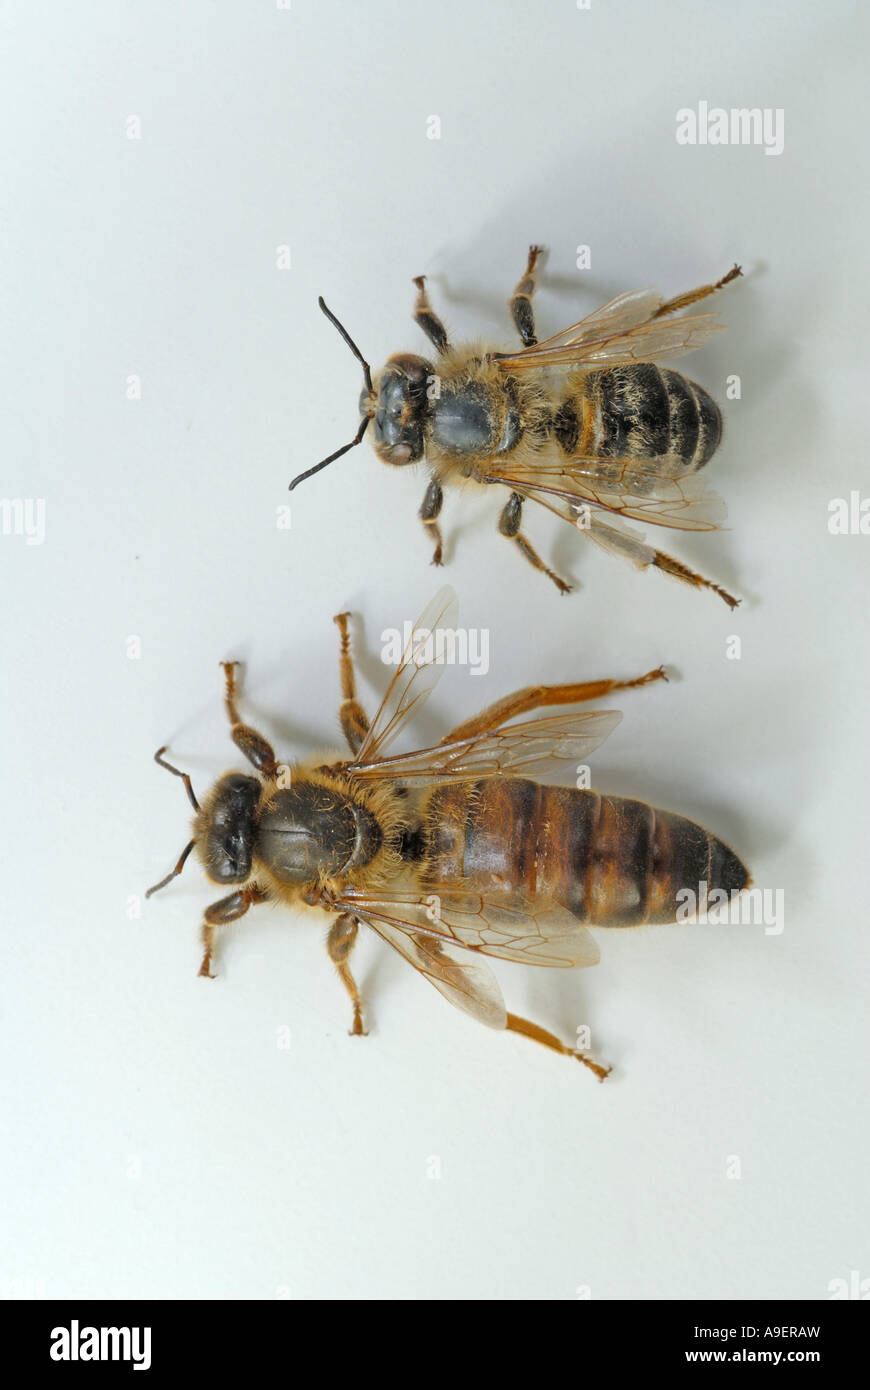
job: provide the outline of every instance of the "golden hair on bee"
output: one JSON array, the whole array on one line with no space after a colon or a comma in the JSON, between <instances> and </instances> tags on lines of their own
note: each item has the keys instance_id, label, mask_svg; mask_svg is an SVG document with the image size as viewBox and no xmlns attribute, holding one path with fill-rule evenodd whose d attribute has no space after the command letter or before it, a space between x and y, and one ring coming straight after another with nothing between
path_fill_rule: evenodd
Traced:
<instances>
[{"instance_id":1,"label":"golden hair on bee","mask_svg":"<svg viewBox=\"0 0 870 1390\"><path fill-rule=\"evenodd\" d=\"M630 680L602 680L554 686L532 685L503 698L454 728L437 745L398 755L387 751L410 717L418 712L447 664L433 634L457 628L455 594L444 588L418 619L371 723L357 697L346 612L339 615L340 720L351 756L323 752L291 765L279 763L269 740L239 717L234 663L225 663L225 704L233 740L255 771L225 773L199 804L187 775L157 755L158 763L183 781L196 813L193 839L156 891L178 874L195 846L210 879L232 890L204 911L200 974L211 978L216 932L264 901L332 917L326 948L353 1003L353 1034L363 1034L362 1003L348 960L361 923L366 924L454 1004L490 1027L511 1031L580 1061L602 1080L608 1070L537 1025L508 1012L484 955L549 967L592 965L599 951L586 926L621 928L674 920L684 894L699 887L734 897L749 883L745 866L720 839L684 818L628 798L604 795L572 785L576 769L620 721L617 711L561 712L513 722L534 709L579 704L664 679L663 667ZM532 777L569 768L571 786L544 786Z\"/></svg>"},{"instance_id":2,"label":"golden hair on bee","mask_svg":"<svg viewBox=\"0 0 870 1390\"><path fill-rule=\"evenodd\" d=\"M653 568L692 587L714 591L732 609L740 600L620 524L621 519L686 531L715 531L725 515L724 504L696 478L717 449L723 431L720 409L703 387L659 362L695 350L722 327L713 313L684 315L686 309L723 288L742 273L737 266L715 282L666 300L653 289L624 293L555 336L538 342L532 303L543 248L531 246L525 270L509 299L510 314L522 345L519 351L501 351L482 341L453 345L428 298L424 276L417 276L414 318L435 351L428 357L408 352L394 353L374 376L353 340L321 299L319 304L363 366L365 384L358 403L361 418L355 439L291 481L291 490L368 438L379 461L395 467L425 462L432 474L418 514L434 546L433 564L443 564L444 546L439 522L446 488L476 485L507 490L497 527L532 567L548 577L562 594L572 587L547 566L521 528L522 508L528 500L556 514L607 552L623 557L639 569Z\"/></svg>"}]
</instances>

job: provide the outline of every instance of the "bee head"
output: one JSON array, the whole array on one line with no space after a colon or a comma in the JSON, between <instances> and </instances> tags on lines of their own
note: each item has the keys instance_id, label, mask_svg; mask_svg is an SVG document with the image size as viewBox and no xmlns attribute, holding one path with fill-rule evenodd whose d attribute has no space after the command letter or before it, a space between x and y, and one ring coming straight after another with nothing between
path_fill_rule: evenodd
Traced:
<instances>
[{"instance_id":1,"label":"bee head","mask_svg":"<svg viewBox=\"0 0 870 1390\"><path fill-rule=\"evenodd\" d=\"M383 462L400 466L420 461L424 447L423 428L427 402L427 384L433 370L432 365L421 357L410 354L397 354L388 360L373 390L363 389L359 403L360 411L373 419L372 435L375 452Z\"/></svg>"},{"instance_id":2,"label":"bee head","mask_svg":"<svg viewBox=\"0 0 870 1390\"><path fill-rule=\"evenodd\" d=\"M291 491L301 482L316 473L360 443L370 423L374 421L374 446L379 457L385 462L400 465L418 461L423 453L423 419L427 398L427 379L433 368L424 359L408 354L400 354L389 359L375 387L369 365L345 329L328 308L322 297L318 301L321 309L337 329L363 368L365 385L359 399L359 407L362 418L355 438L311 468L300 474L288 485Z\"/></svg>"},{"instance_id":3,"label":"bee head","mask_svg":"<svg viewBox=\"0 0 870 1390\"><path fill-rule=\"evenodd\" d=\"M183 780L188 797L195 810L193 836L183 851L174 869L159 882L147 890L146 898L164 887L183 870L186 860L195 846L209 878L217 884L242 883L250 876L262 786L257 778L238 773L229 773L220 778L201 806L195 795L189 775L172 766L162 758L167 749L163 746L154 756L158 765Z\"/></svg>"},{"instance_id":4,"label":"bee head","mask_svg":"<svg viewBox=\"0 0 870 1390\"><path fill-rule=\"evenodd\" d=\"M257 813L263 787L256 777L231 771L220 778L198 812L194 824L194 835L198 853L208 877L217 884L242 884L251 873L254 843L257 832Z\"/></svg>"}]
</instances>

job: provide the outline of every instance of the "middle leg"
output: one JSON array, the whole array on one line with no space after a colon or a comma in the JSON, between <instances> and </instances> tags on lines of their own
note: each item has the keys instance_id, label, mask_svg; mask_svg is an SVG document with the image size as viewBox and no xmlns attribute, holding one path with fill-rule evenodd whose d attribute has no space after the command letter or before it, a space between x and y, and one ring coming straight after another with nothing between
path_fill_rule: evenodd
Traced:
<instances>
[{"instance_id":1,"label":"middle leg","mask_svg":"<svg viewBox=\"0 0 870 1390\"><path fill-rule=\"evenodd\" d=\"M335 966L353 1004L353 1025L350 1036L366 1036L366 1031L363 1025L361 996L348 964L348 958L355 943L358 931L358 922L350 913L342 913L333 923L327 936L327 951L330 959Z\"/></svg>"},{"instance_id":2,"label":"middle leg","mask_svg":"<svg viewBox=\"0 0 870 1390\"><path fill-rule=\"evenodd\" d=\"M527 267L524 274L516 286L509 301L512 319L525 347L533 346L538 342L535 332L534 314L531 299L536 287L535 266L539 259L544 253L544 247L534 245L529 248Z\"/></svg>"},{"instance_id":3,"label":"middle leg","mask_svg":"<svg viewBox=\"0 0 870 1390\"><path fill-rule=\"evenodd\" d=\"M571 587L546 565L520 530L523 499L520 494L513 491L500 516L498 526L500 534L513 541L526 559L533 567L543 572L549 577L563 595L571 592Z\"/></svg>"},{"instance_id":4,"label":"middle leg","mask_svg":"<svg viewBox=\"0 0 870 1390\"><path fill-rule=\"evenodd\" d=\"M432 478L429 483L420 508L419 515L426 529L435 541L435 547L432 562L435 566L442 566L443 541L438 519L443 503L443 490L436 479Z\"/></svg>"}]
</instances>

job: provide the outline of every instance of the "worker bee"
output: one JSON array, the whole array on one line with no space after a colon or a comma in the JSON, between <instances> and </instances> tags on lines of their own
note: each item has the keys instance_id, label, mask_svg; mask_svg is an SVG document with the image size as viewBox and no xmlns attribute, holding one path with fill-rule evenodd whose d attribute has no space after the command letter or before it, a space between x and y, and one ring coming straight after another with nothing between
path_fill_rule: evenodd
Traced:
<instances>
[{"instance_id":1,"label":"worker bee","mask_svg":"<svg viewBox=\"0 0 870 1390\"><path fill-rule=\"evenodd\" d=\"M644 568L653 567L694 587L712 589L733 609L740 600L653 545L621 518L687 531L715 531L726 513L720 498L699 488L697 474L717 449L723 428L719 407L702 387L658 362L695 350L722 326L713 313L678 316L682 310L716 292L742 273L736 264L722 279L666 301L654 289L621 294L576 324L543 341L536 340L532 302L541 247L532 246L526 269L508 304L524 348L518 352L500 352L478 344L453 347L429 300L423 275L416 278L415 320L434 345L437 361L406 352L392 355L376 377L341 323L320 298L320 306L363 366L365 384L359 400L361 420L355 439L294 479L289 490L359 444L370 425L375 452L384 463L402 467L425 460L432 474L419 514L435 545L433 563L442 564L443 544L438 522L445 486L467 484L508 488L498 527L534 568L546 574L564 595L571 587L545 564L521 530L522 504L530 498L569 522L606 550Z\"/></svg>"},{"instance_id":2,"label":"worker bee","mask_svg":"<svg viewBox=\"0 0 870 1390\"><path fill-rule=\"evenodd\" d=\"M585 1064L602 1080L609 1070L535 1023L506 1011L500 989L483 956L549 967L592 966L600 956L589 926L611 928L674 921L683 888L739 892L748 882L747 870L730 848L695 823L641 802L568 786L544 785L531 777L578 765L622 719L617 711L568 712L511 722L536 708L580 704L664 678L662 667L634 679L529 687L501 699L448 733L436 747L389 755L388 749L410 717L418 712L444 669L444 645L434 637L455 632L456 596L447 588L435 597L412 630L378 711L370 724L357 697L346 612L335 617L340 631L341 725L352 755L280 765L269 741L238 716L235 662L225 662L225 705L234 742L256 772L227 771L199 804L188 776L156 754L158 764L182 779L195 811L192 837L171 873L149 890L152 895L180 873L194 847L210 880L231 891L204 911L200 975L211 977L216 928L239 920L253 905L268 902L334 916L325 945L354 1007L352 1034L364 1034L362 1003L348 960L362 921L392 946L452 1003L490 1027L515 1032Z\"/></svg>"}]
</instances>

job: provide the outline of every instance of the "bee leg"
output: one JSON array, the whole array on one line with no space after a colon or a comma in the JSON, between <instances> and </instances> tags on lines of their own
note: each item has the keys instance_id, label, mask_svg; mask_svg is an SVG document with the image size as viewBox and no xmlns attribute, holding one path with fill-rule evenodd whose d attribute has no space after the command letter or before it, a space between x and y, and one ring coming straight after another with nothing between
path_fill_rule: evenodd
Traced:
<instances>
[{"instance_id":1,"label":"bee leg","mask_svg":"<svg viewBox=\"0 0 870 1390\"><path fill-rule=\"evenodd\" d=\"M735 264L729 272L713 284L708 284L691 291L675 297L663 304L652 317L656 319L679 311L711 295L743 274L740 266Z\"/></svg>"},{"instance_id":2,"label":"bee leg","mask_svg":"<svg viewBox=\"0 0 870 1390\"><path fill-rule=\"evenodd\" d=\"M567 704L576 704L598 699L615 691L640 687L658 680L667 680L665 669L661 666L641 676L628 680L601 680L569 684L527 687L487 706L482 712L453 729L440 741L445 744L470 738L499 728L519 715L535 709Z\"/></svg>"},{"instance_id":3,"label":"bee leg","mask_svg":"<svg viewBox=\"0 0 870 1390\"><path fill-rule=\"evenodd\" d=\"M529 248L528 263L524 274L516 286L509 301L509 306L515 327L525 347L536 345L534 314L531 299L536 287L536 281L534 273L536 263L544 252L544 247L534 245Z\"/></svg>"},{"instance_id":4,"label":"bee leg","mask_svg":"<svg viewBox=\"0 0 870 1390\"><path fill-rule=\"evenodd\" d=\"M443 540L437 519L440 514L443 503L443 491L437 480L433 478L429 483L419 513L421 519L427 531L435 541L435 550L433 556L432 563L437 566L442 566Z\"/></svg>"},{"instance_id":5,"label":"bee leg","mask_svg":"<svg viewBox=\"0 0 870 1390\"><path fill-rule=\"evenodd\" d=\"M225 707L231 726L231 737L235 744L256 769L269 779L275 779L278 774L278 766L272 746L264 736L240 720L236 704L236 695L237 691L235 673L238 662L222 662L225 675Z\"/></svg>"},{"instance_id":6,"label":"bee leg","mask_svg":"<svg viewBox=\"0 0 870 1390\"><path fill-rule=\"evenodd\" d=\"M232 923L245 915L251 906L265 900L268 895L255 884L231 894L206 908L202 928L203 957L199 972L200 977L215 978L210 969L213 959L215 927Z\"/></svg>"},{"instance_id":7,"label":"bee leg","mask_svg":"<svg viewBox=\"0 0 870 1390\"><path fill-rule=\"evenodd\" d=\"M414 308L414 320L434 345L439 354L445 353L449 346L446 330L441 320L432 309L425 288L425 276L419 276L414 278L413 282L418 289L418 293Z\"/></svg>"},{"instance_id":8,"label":"bee leg","mask_svg":"<svg viewBox=\"0 0 870 1390\"><path fill-rule=\"evenodd\" d=\"M335 919L329 931L327 939L327 952L339 975L353 1003L353 1025L350 1036L366 1036L366 1031L363 1026L361 998L355 981L348 965L347 960L355 943L358 931L358 922L347 912Z\"/></svg>"},{"instance_id":9,"label":"bee leg","mask_svg":"<svg viewBox=\"0 0 870 1390\"><path fill-rule=\"evenodd\" d=\"M561 594L571 593L571 586L556 575L541 559L520 530L523 499L518 493L513 492L504 507L500 516L498 527L500 534L514 541L520 551L532 566L546 574L556 586Z\"/></svg>"},{"instance_id":10,"label":"bee leg","mask_svg":"<svg viewBox=\"0 0 870 1390\"><path fill-rule=\"evenodd\" d=\"M573 1057L591 1070L598 1078L602 1082L611 1071L611 1067L604 1067L579 1050L567 1047L554 1035L535 1024L518 1016L508 1013L506 1028L541 1044L560 1054Z\"/></svg>"},{"instance_id":11,"label":"bee leg","mask_svg":"<svg viewBox=\"0 0 870 1390\"><path fill-rule=\"evenodd\" d=\"M340 650L340 675L342 699L339 715L343 731L352 753L357 753L369 729L369 720L356 697L354 669L350 648L350 638L347 626L349 613L342 613L333 618L341 633Z\"/></svg>"},{"instance_id":12,"label":"bee leg","mask_svg":"<svg viewBox=\"0 0 870 1390\"><path fill-rule=\"evenodd\" d=\"M739 606L740 600L729 593L720 586L697 573L664 552L656 550L651 564L662 572L670 575L694 587L702 588L706 587L719 595L722 599L732 610Z\"/></svg>"}]
</instances>

